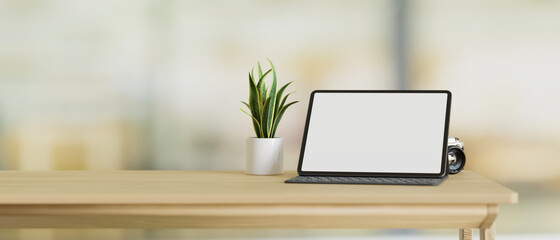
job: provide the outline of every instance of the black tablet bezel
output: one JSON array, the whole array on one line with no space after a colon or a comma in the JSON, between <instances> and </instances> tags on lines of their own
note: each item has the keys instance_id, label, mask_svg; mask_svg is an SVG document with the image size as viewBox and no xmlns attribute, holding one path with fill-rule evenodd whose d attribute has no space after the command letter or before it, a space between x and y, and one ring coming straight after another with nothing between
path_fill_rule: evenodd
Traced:
<instances>
[{"instance_id":1,"label":"black tablet bezel","mask_svg":"<svg viewBox=\"0 0 560 240\"><path fill-rule=\"evenodd\" d=\"M436 177L440 178L448 175L447 148L448 135L452 93L447 90L316 90L311 93L307 115L298 165L298 174L302 176L368 176L391 177ZM305 148L312 110L314 96L318 93L415 93L419 94L426 93L439 93L447 95L447 102L445 118L444 135L442 143L442 153L441 168L439 173L398 173L376 172L338 172L316 171L302 171L302 165L305 152Z\"/></svg>"}]
</instances>

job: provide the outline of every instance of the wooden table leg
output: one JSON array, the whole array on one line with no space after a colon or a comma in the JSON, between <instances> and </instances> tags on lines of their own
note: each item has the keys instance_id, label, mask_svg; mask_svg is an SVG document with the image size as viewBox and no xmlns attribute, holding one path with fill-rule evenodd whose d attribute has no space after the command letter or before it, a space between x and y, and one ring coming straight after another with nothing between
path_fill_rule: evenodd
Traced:
<instances>
[{"instance_id":1,"label":"wooden table leg","mask_svg":"<svg viewBox=\"0 0 560 240\"><path fill-rule=\"evenodd\" d=\"M473 229L460 229L460 240L472 240L473 233Z\"/></svg>"},{"instance_id":2,"label":"wooden table leg","mask_svg":"<svg viewBox=\"0 0 560 240\"><path fill-rule=\"evenodd\" d=\"M480 226L480 240L494 240L495 238L495 221L497 217L498 213L498 208L497 204L488 204L487 207L488 214L486 218Z\"/></svg>"},{"instance_id":3,"label":"wooden table leg","mask_svg":"<svg viewBox=\"0 0 560 240\"><path fill-rule=\"evenodd\" d=\"M490 227L486 228L480 228L480 240L494 240L495 238L495 223L493 223Z\"/></svg>"}]
</instances>

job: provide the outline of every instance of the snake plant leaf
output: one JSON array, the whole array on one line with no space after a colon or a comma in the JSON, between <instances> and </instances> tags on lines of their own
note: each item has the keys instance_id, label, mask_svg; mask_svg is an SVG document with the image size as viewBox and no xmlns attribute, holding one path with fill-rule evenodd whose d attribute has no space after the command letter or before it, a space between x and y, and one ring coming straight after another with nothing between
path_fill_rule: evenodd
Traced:
<instances>
[{"instance_id":1,"label":"snake plant leaf","mask_svg":"<svg viewBox=\"0 0 560 240\"><path fill-rule=\"evenodd\" d=\"M300 101L296 101L289 103L281 108L279 111L277 116L274 122L273 128L272 131L271 137L274 137L279 123L288 107L289 107L294 104L299 102Z\"/></svg>"},{"instance_id":2,"label":"snake plant leaf","mask_svg":"<svg viewBox=\"0 0 560 240\"><path fill-rule=\"evenodd\" d=\"M291 92L287 94L283 99L280 105L280 107L281 109L284 105L286 101L289 96L290 95L294 93L295 92Z\"/></svg>"},{"instance_id":3,"label":"snake plant leaf","mask_svg":"<svg viewBox=\"0 0 560 240\"><path fill-rule=\"evenodd\" d=\"M271 105L268 110L268 114L267 125L265 125L269 133L272 131L273 124L275 116L276 97L277 89L277 76L274 65L273 64L270 60L271 59L267 59L269 62L271 66L273 75L273 80L271 88L268 97L270 100L270 105Z\"/></svg>"},{"instance_id":4,"label":"snake plant leaf","mask_svg":"<svg viewBox=\"0 0 560 240\"><path fill-rule=\"evenodd\" d=\"M264 82L264 78L273 70L271 69L268 70L268 71L263 74L263 75L259 77L259 82L262 81Z\"/></svg>"},{"instance_id":5,"label":"snake plant leaf","mask_svg":"<svg viewBox=\"0 0 560 240\"><path fill-rule=\"evenodd\" d=\"M260 138L262 137L262 133L260 125L257 119L250 114L246 112L246 111L241 108L239 109L244 112L246 114L252 118L253 122L253 126L256 134L258 138ZM248 106L245 102L242 103L246 104Z\"/></svg>"},{"instance_id":6,"label":"snake plant leaf","mask_svg":"<svg viewBox=\"0 0 560 240\"><path fill-rule=\"evenodd\" d=\"M264 91L263 92L263 104L264 102L268 97L268 87L263 84Z\"/></svg>"},{"instance_id":7,"label":"snake plant leaf","mask_svg":"<svg viewBox=\"0 0 560 240\"><path fill-rule=\"evenodd\" d=\"M249 81L250 86L249 99L247 102L241 101L249 110L241 109L244 113L251 117L256 136L259 138L274 138L279 123L288 107L298 102L297 101L289 103L285 105L288 97L291 93L284 95L287 88L292 82L290 82L278 89L277 76L275 68L270 59L267 59L270 64L271 68L264 72L259 61L257 65L257 70L253 67L249 74ZM272 72L272 83L270 84L270 88L266 86L265 79L270 76ZM257 71L255 76L255 70Z\"/></svg>"},{"instance_id":8,"label":"snake plant leaf","mask_svg":"<svg viewBox=\"0 0 560 240\"><path fill-rule=\"evenodd\" d=\"M259 80L262 79L263 74L262 69L259 61L258 63L258 74Z\"/></svg>"},{"instance_id":9,"label":"snake plant leaf","mask_svg":"<svg viewBox=\"0 0 560 240\"><path fill-rule=\"evenodd\" d=\"M282 96L285 90L293 81L286 84L282 87L280 89L277 94L276 98L275 109L275 114L276 116L281 106L280 105L280 101L281 103Z\"/></svg>"},{"instance_id":10,"label":"snake plant leaf","mask_svg":"<svg viewBox=\"0 0 560 240\"><path fill-rule=\"evenodd\" d=\"M258 80L257 88L259 91L261 95L261 101L264 102L267 96L266 95L266 85L264 80L267 75L273 70L271 69L264 74L259 77L259 82Z\"/></svg>"},{"instance_id":11,"label":"snake plant leaf","mask_svg":"<svg viewBox=\"0 0 560 240\"><path fill-rule=\"evenodd\" d=\"M259 87L257 83L256 82L257 79L255 77L253 71L254 73L254 68L253 68L250 73L250 80L251 78L256 87L256 95L259 103L261 102L260 96L261 96L259 89ZM262 104L259 104L257 106L259 110L260 113L262 109Z\"/></svg>"},{"instance_id":12,"label":"snake plant leaf","mask_svg":"<svg viewBox=\"0 0 560 240\"><path fill-rule=\"evenodd\" d=\"M270 132L271 129L267 128L268 125L273 125L269 122L271 121L271 117L269 115L270 111L268 110L272 107L271 100L272 98L269 97L264 104L263 114L262 114L260 123L261 123L263 134L265 138L269 138Z\"/></svg>"},{"instance_id":13,"label":"snake plant leaf","mask_svg":"<svg viewBox=\"0 0 560 240\"><path fill-rule=\"evenodd\" d=\"M252 77L250 73L249 75L250 90L249 99L249 103L250 107L249 109L254 117L258 119L260 119L259 102L258 96L258 92Z\"/></svg>"}]
</instances>

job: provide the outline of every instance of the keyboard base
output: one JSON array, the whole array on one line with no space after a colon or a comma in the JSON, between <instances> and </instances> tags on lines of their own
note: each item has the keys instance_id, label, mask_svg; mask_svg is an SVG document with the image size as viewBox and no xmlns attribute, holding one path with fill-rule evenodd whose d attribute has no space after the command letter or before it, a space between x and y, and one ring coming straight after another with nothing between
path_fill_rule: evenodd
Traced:
<instances>
[{"instance_id":1,"label":"keyboard base","mask_svg":"<svg viewBox=\"0 0 560 240\"><path fill-rule=\"evenodd\" d=\"M420 185L437 186L447 178L447 176L442 178L424 178L410 177L412 178L404 177L350 177L328 176L299 176L286 180L285 183L302 183L325 184L364 184L387 185Z\"/></svg>"}]
</instances>

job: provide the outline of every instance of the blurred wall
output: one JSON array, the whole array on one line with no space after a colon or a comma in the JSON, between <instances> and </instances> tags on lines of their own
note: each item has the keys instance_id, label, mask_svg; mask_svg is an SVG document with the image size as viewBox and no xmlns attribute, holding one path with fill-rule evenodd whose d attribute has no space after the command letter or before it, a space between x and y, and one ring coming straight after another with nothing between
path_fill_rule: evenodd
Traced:
<instances>
[{"instance_id":1,"label":"blurred wall","mask_svg":"<svg viewBox=\"0 0 560 240\"><path fill-rule=\"evenodd\" d=\"M560 147L560 73L559 69L560 57L560 1L411 1L410 32L412 72L411 83L414 89L446 88L453 92L452 120L450 133L461 138L465 141L468 158L467 168L498 180L518 182L560 182L560 158L557 152Z\"/></svg>"},{"instance_id":2,"label":"blurred wall","mask_svg":"<svg viewBox=\"0 0 560 240\"><path fill-rule=\"evenodd\" d=\"M391 51L387 31L390 27L387 1L372 2L364 1L83 1L0 1L0 8L0 96L0 127L2 168L34 170L55 169L244 169L244 140L253 135L250 120L239 109L240 101L248 98L247 72L260 61L270 58L276 65L281 83L292 81L293 99L302 101L289 110L279 128L278 135L286 138L286 167L295 170L309 93L318 88L381 89L391 87Z\"/></svg>"}]
</instances>

